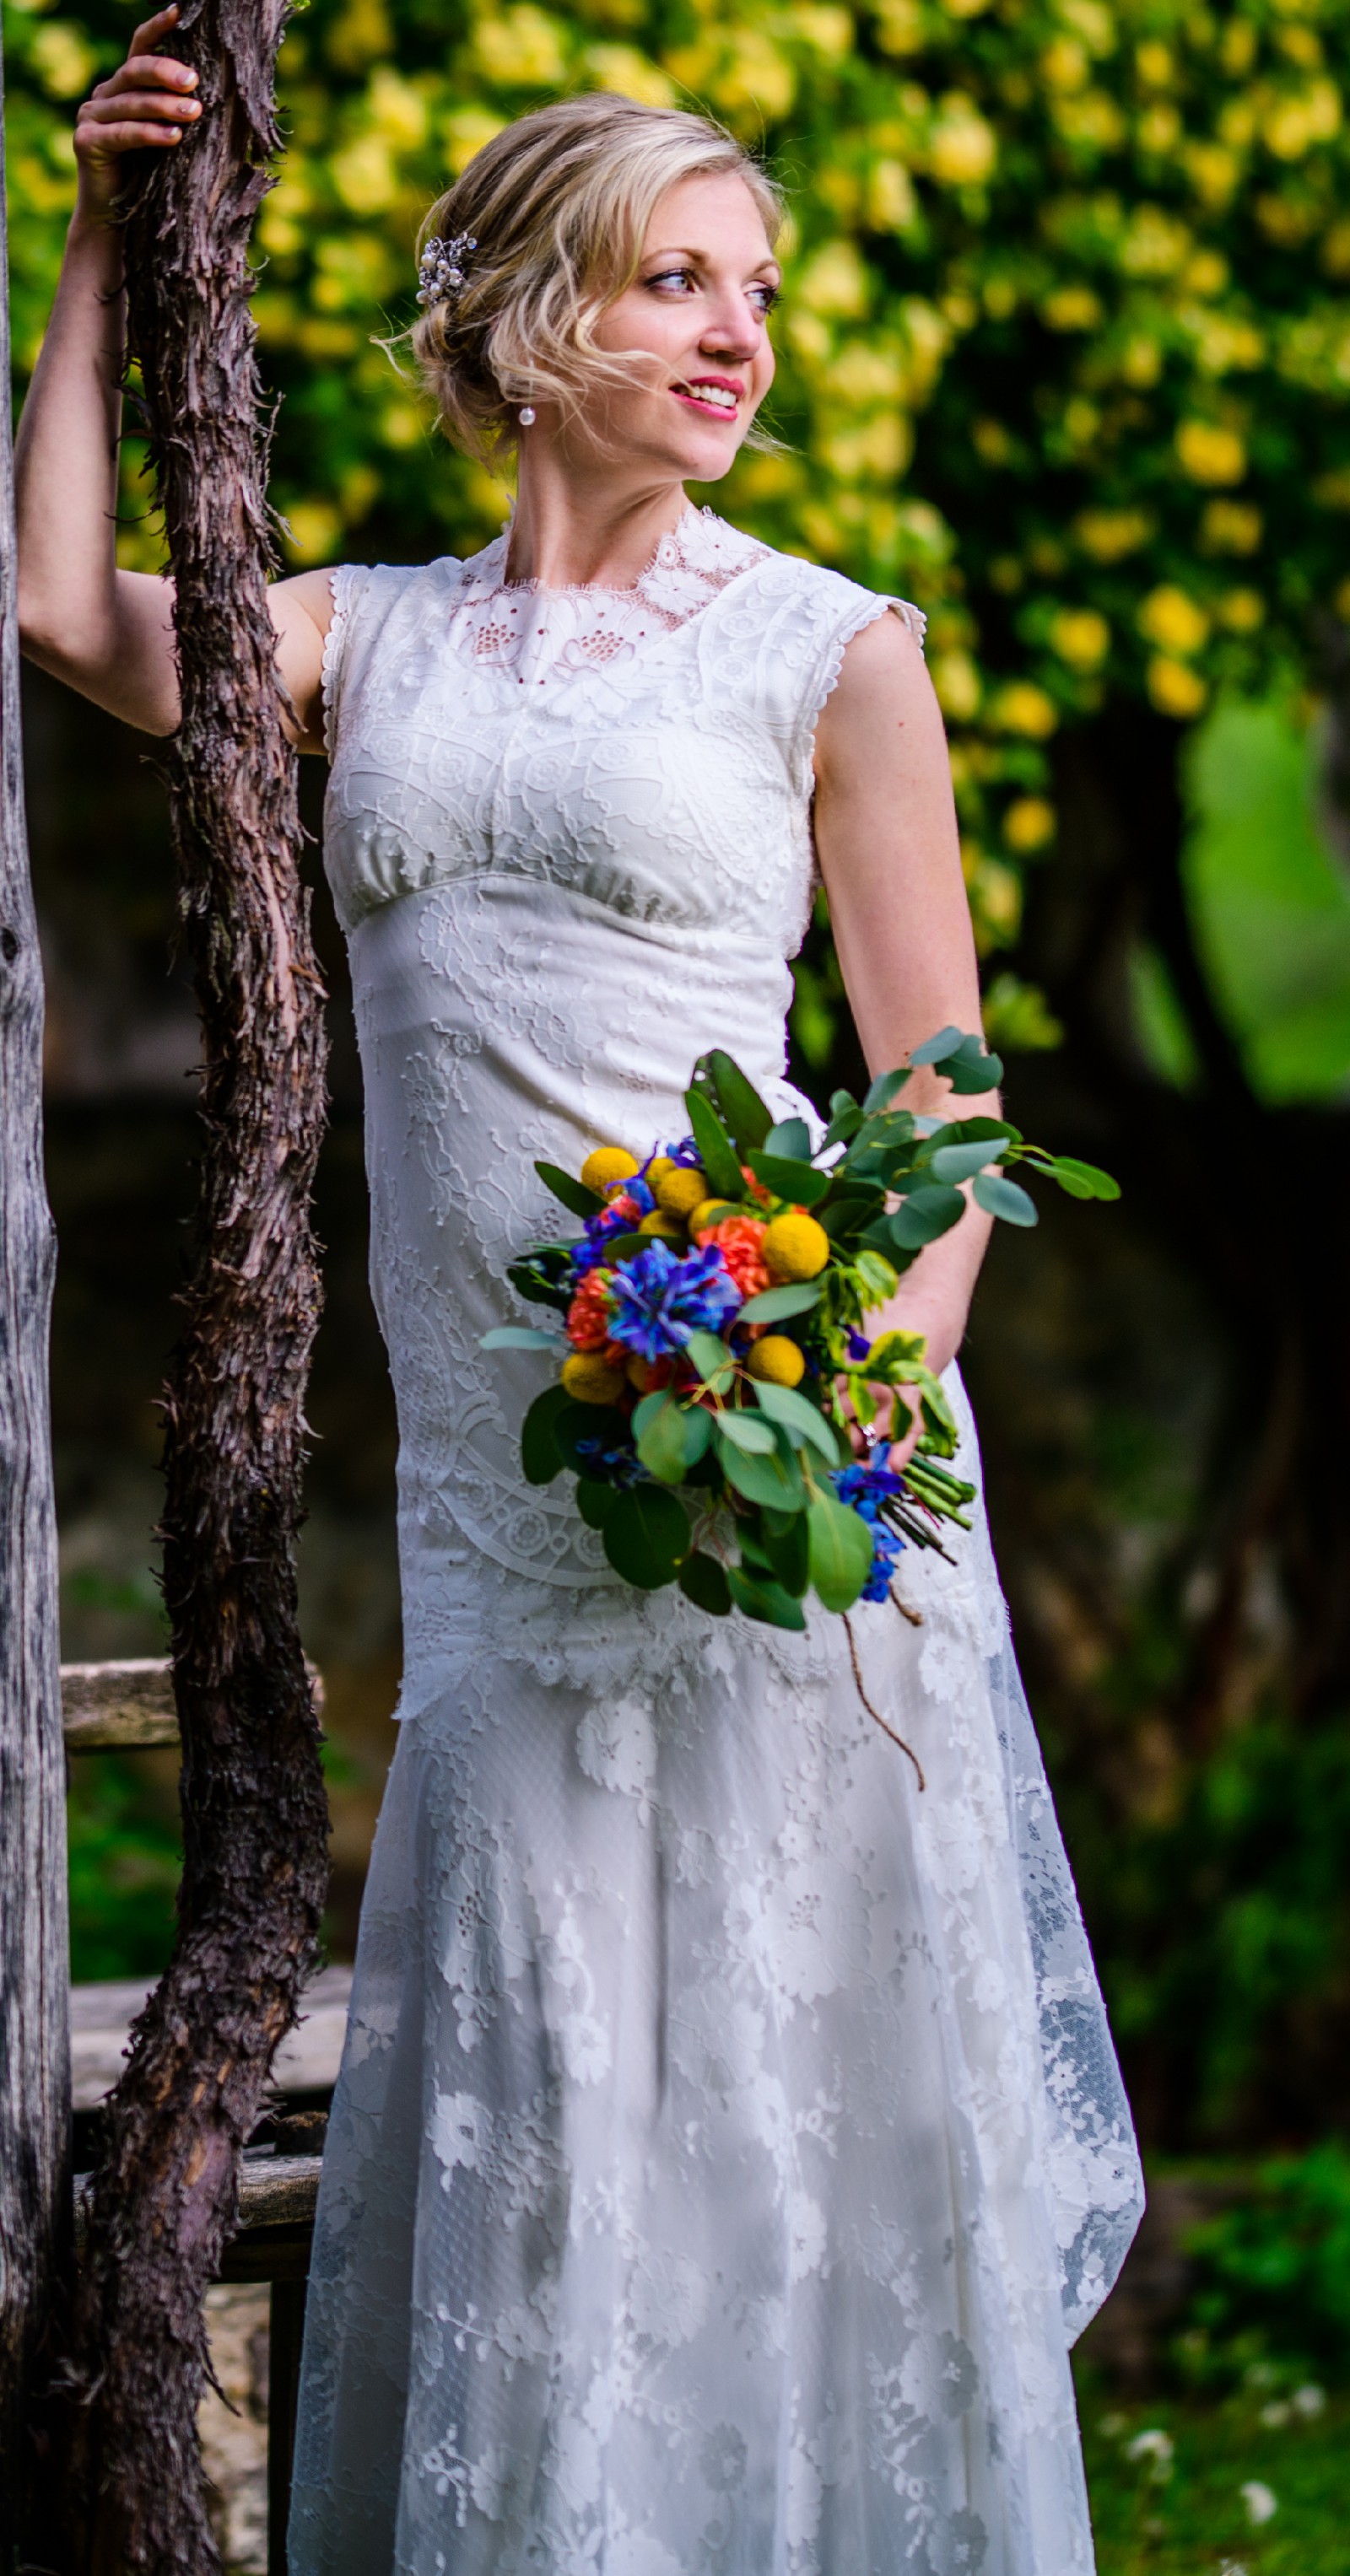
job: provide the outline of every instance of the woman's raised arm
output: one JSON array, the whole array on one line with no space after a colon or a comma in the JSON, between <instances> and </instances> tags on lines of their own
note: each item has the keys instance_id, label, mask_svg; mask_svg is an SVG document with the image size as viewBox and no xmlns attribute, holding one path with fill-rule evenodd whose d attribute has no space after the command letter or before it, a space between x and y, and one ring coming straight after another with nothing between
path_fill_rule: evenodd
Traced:
<instances>
[{"instance_id":1,"label":"woman's raised arm","mask_svg":"<svg viewBox=\"0 0 1350 2576\"><path fill-rule=\"evenodd\" d=\"M199 113L193 71L153 49L177 22L178 8L169 6L137 28L126 60L79 110L75 138L79 185L56 301L21 420L16 448L20 634L26 656L142 731L163 735L172 732L180 714L172 628L172 585L167 579L117 570L115 544L125 314L122 281L122 237L113 217L122 157L137 150L174 148ZM320 683L329 598L326 575L310 574L271 587L269 598L278 634L278 667L297 711L301 747L321 748Z\"/></svg>"}]
</instances>

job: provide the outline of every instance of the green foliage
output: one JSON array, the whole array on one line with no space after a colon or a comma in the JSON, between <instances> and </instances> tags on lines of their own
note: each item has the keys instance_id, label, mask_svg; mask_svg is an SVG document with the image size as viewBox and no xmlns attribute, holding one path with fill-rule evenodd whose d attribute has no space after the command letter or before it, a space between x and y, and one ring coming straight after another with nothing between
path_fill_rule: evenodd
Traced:
<instances>
[{"instance_id":1,"label":"green foliage","mask_svg":"<svg viewBox=\"0 0 1350 2576\"><path fill-rule=\"evenodd\" d=\"M1022 871L1055 834L1045 747L1056 730L1124 691L1189 722L1223 685L1251 689L1276 667L1309 668L1316 615L1341 596L1350 477L1343 394L1350 371L1344 91L1350 79L1350 17L1321 0L1242 0L1222 13L1181 0L794 0L585 0L567 12L475 0L314 0L288 31L281 64L288 157L260 221L258 316L265 370L283 397L275 486L292 562L464 550L494 532L508 497L487 475L434 445L415 390L375 341L412 318L414 237L426 206L502 121L559 92L598 85L648 99L705 103L781 167L793 190L774 418L788 452L743 459L720 500L745 525L928 607L932 669L952 727L968 880L986 950L1016 935ZM89 0L81 18L55 18L44 0L9 0L7 31L16 354L21 378L36 354L72 193L71 105L122 48L136 12L120 0ZM127 484L128 560L156 560L133 479ZM1044 1043L1045 1014L1003 986L1004 1019ZM832 995L804 990L804 1020L823 1060Z\"/></svg>"},{"instance_id":2,"label":"green foliage","mask_svg":"<svg viewBox=\"0 0 1350 2576\"><path fill-rule=\"evenodd\" d=\"M1342 2142L1330 2139L1303 2156L1274 2159L1262 2168L1255 2192L1192 2231L1187 2244L1199 2271L1186 2328L1177 2346L1179 2361L1194 2375L1218 2373L1235 2360L1248 2367L1269 2357L1342 2384L1350 2380L1350 2153Z\"/></svg>"},{"instance_id":3,"label":"green foliage","mask_svg":"<svg viewBox=\"0 0 1350 2576\"><path fill-rule=\"evenodd\" d=\"M1076 2373L1099 2576L1239 2576L1346 2576L1346 2461L1350 2435L1350 2400L1259 2366L1223 2401L1158 2399L1126 2405L1082 2362Z\"/></svg>"},{"instance_id":4,"label":"green foliage","mask_svg":"<svg viewBox=\"0 0 1350 2576\"><path fill-rule=\"evenodd\" d=\"M175 1900L181 1867L181 1844L171 1797L159 1798L146 1779L144 1766L109 1753L81 1757L73 1764L68 1804L71 1975L76 1982L157 1974L169 1958L175 1927Z\"/></svg>"}]
</instances>

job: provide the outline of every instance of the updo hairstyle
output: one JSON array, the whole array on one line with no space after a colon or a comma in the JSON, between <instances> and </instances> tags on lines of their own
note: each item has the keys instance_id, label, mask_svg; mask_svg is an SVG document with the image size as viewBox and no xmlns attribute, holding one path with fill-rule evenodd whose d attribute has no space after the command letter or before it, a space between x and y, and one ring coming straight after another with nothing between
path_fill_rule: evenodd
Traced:
<instances>
[{"instance_id":1,"label":"updo hairstyle","mask_svg":"<svg viewBox=\"0 0 1350 2576\"><path fill-rule=\"evenodd\" d=\"M596 321L636 275L651 214L668 188L692 176L733 174L745 181L773 243L782 222L782 204L772 181L732 135L695 113L652 107L603 92L554 102L511 123L479 151L428 215L418 242L469 235L477 246L464 256L465 283L454 297L431 304L411 330L412 350L447 437L481 462L501 466L516 445L518 407L544 399L573 410L603 382L628 391L634 383L634 362L595 346Z\"/></svg>"}]
</instances>

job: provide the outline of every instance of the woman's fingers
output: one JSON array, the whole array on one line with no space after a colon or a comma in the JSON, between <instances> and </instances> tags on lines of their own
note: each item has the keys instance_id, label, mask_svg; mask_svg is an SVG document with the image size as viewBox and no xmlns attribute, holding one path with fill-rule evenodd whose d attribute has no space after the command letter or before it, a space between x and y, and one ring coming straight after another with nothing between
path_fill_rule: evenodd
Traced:
<instances>
[{"instance_id":1,"label":"woman's fingers","mask_svg":"<svg viewBox=\"0 0 1350 2576\"><path fill-rule=\"evenodd\" d=\"M128 50L129 59L148 52L156 40L176 25L179 15L178 5L169 5L139 25L134 32Z\"/></svg>"}]
</instances>

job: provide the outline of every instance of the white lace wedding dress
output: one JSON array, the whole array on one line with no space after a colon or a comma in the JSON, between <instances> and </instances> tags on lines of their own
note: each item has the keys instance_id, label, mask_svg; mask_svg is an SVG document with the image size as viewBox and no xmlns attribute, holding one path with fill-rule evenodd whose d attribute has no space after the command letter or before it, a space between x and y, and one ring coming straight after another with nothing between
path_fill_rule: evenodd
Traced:
<instances>
[{"instance_id":1,"label":"white lace wedding dress","mask_svg":"<svg viewBox=\"0 0 1350 2576\"><path fill-rule=\"evenodd\" d=\"M517 1470L518 1420L549 1369L532 1353L479 1349L486 1327L521 1315L504 1264L556 1218L532 1159L575 1167L594 1143L674 1141L696 1054L727 1044L782 1115L802 1105L782 1077L789 967L809 914L812 734L848 641L888 603L691 509L634 591L545 592L504 581L504 539L469 563L339 572L326 674L332 765L326 861L350 943L366 1087L374 1282L398 1399L405 1671L401 1729L367 1890L351 2019L326 2150L308 2310L290 2556L300 2576L1067 2576L1092 2564L1067 2348L1117 2273L1142 2197L1128 2113L1006 1626L983 1516L952 1567L907 1554L898 1586L921 1626L884 1604L854 1614L870 1697L923 1759L927 1787L859 1703L840 1621L817 1613L800 1638L617 1585L574 1507L571 1477L532 1491Z\"/></svg>"}]
</instances>

